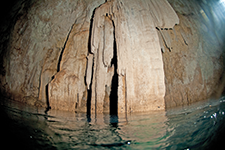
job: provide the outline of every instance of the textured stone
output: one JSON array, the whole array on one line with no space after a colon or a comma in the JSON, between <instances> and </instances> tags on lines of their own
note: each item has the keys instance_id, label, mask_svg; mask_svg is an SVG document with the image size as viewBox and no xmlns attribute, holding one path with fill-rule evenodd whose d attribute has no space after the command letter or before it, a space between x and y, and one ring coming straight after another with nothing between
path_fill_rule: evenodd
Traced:
<instances>
[{"instance_id":1,"label":"textured stone","mask_svg":"<svg viewBox=\"0 0 225 150\"><path fill-rule=\"evenodd\" d=\"M57 109L73 111L86 112L87 110L86 106L87 100L87 88L85 84L86 64L87 60L86 59L88 52L89 31L90 23L89 21L91 16L87 16L89 9L93 9L93 7L86 9L85 8L88 8L87 4L81 3L80 7L84 8L83 9L79 11L83 13L78 17L73 26L68 36L68 39L65 45L64 51L62 53L62 58L60 62L60 66L58 71L54 78L50 83L48 89L49 103L53 109ZM89 56L89 61L94 61L90 58ZM89 84L90 78L87 82L88 86Z\"/></svg>"},{"instance_id":2,"label":"textured stone","mask_svg":"<svg viewBox=\"0 0 225 150\"><path fill-rule=\"evenodd\" d=\"M110 62L113 57L113 42L115 42L114 49L116 52L117 61L118 65L116 69L118 76L118 112L120 113L124 112L145 111L161 109L164 109L164 97L165 93L164 76L162 57L160 49L159 40L156 27L164 28L165 27L173 28L173 26L179 22L179 19L167 1L162 0L158 1L147 1L138 0L134 1L113 1L105 3L95 10L95 15L94 13L91 41L91 51L93 54L94 60L93 80L92 88L95 92L92 92L92 100L95 100L92 107L92 110L98 112L103 112L103 106L105 94L106 93L103 87L113 86L106 83L111 81L111 76L107 77ZM109 43L107 47L103 44ZM163 8L165 8L161 11L157 11ZM91 63L89 67L93 66ZM155 6L153 10L153 5Z\"/></svg>"},{"instance_id":3,"label":"textured stone","mask_svg":"<svg viewBox=\"0 0 225 150\"><path fill-rule=\"evenodd\" d=\"M166 52L163 54L164 68L166 79L165 78L166 88L165 104L167 108L190 104L194 102L207 99L215 92L217 98L220 97L225 85L223 77L224 67L224 43L219 39L224 39L225 33L223 27L224 23L223 19L225 15L220 13L224 11L224 6L219 3L213 3L216 1L198 2L192 2L176 0L168 0L178 15L180 20L180 24L174 27L176 35L172 31L168 30L170 36L172 51L171 53Z\"/></svg>"},{"instance_id":4,"label":"textured stone","mask_svg":"<svg viewBox=\"0 0 225 150\"><path fill-rule=\"evenodd\" d=\"M225 82L223 73L224 69L224 45L222 41L225 37L224 26L224 10L220 2L209 1L161 0L113 0L109 1L101 0L56 0L52 1L38 0L19 0L7 16L8 20L3 21L0 30L2 38L0 42L0 75L1 93L10 98L32 105L48 107L50 106L54 109L82 112L91 111L91 113L115 111L119 113L157 110L191 103L208 98L214 93L217 98L221 95Z\"/></svg>"},{"instance_id":5,"label":"textured stone","mask_svg":"<svg viewBox=\"0 0 225 150\"><path fill-rule=\"evenodd\" d=\"M64 50L73 24L78 25L77 31L82 32L80 26L86 22L86 33L89 29L89 23L93 10L102 3L105 1L101 0L94 0L90 1L76 0L51 1L37 0L28 0L27 2L19 1L13 8L9 15L9 19L11 17L12 22L8 22L14 25L12 29L1 29L2 32L11 33L4 42L8 44L1 50L1 62L2 67L1 82L3 88L1 88L2 93L13 99L20 101L24 101L24 97L33 97L34 102L32 103L43 106L46 106L47 86L55 75L59 69L59 60L61 55ZM84 70L86 62L83 60ZM88 38L88 32L84 35Z\"/></svg>"}]
</instances>

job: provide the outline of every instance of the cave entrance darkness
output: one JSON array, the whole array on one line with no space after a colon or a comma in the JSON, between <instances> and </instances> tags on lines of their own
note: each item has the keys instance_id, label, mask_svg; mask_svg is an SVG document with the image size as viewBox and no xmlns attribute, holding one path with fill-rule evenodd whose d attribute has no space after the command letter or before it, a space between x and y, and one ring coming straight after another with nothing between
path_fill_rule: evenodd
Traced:
<instances>
[{"instance_id":1,"label":"cave entrance darkness","mask_svg":"<svg viewBox=\"0 0 225 150\"><path fill-rule=\"evenodd\" d=\"M114 42L113 51L114 55L113 53L113 58L111 62L111 66L114 65L114 73L111 84L110 102L110 115L113 116L111 115L116 115L117 117L118 113L118 80L117 65L117 48L115 36L115 32L114 35Z\"/></svg>"}]
</instances>

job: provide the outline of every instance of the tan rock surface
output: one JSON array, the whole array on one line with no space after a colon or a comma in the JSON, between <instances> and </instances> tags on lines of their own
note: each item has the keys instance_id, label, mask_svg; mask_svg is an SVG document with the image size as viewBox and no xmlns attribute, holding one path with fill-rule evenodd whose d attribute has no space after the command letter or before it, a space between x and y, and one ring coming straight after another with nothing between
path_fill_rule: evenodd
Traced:
<instances>
[{"instance_id":1,"label":"tan rock surface","mask_svg":"<svg viewBox=\"0 0 225 150\"><path fill-rule=\"evenodd\" d=\"M104 0L81 1L79 0L48 1L40 0L31 0L24 3L20 1L15 5L10 13L11 20L15 20L15 24L11 31L11 36L6 37L5 44L9 39L8 46L1 50L2 62L2 72L6 73L1 75L1 84L3 85L1 89L2 93L13 99L20 101L26 102L31 96L33 100L32 104L46 106L46 99L47 91L46 87L53 77L57 72L58 64L61 53L64 49L73 24L82 24L90 20L93 10L102 3L104 3ZM9 29L1 29L7 33ZM86 62L84 60L84 72ZM89 30L89 23L86 29ZM76 29L80 32L79 28ZM88 36L88 33L84 35Z\"/></svg>"},{"instance_id":2,"label":"tan rock surface","mask_svg":"<svg viewBox=\"0 0 225 150\"><path fill-rule=\"evenodd\" d=\"M225 17L224 12L224 7L221 3L212 1L202 2L192 2L176 0L168 0L176 11L180 19L180 24L174 27L174 31L168 30L171 42L172 51L170 54L167 50L163 55L164 67L165 74L166 92L165 100L167 108L172 107L189 104L198 101L208 99L215 92L219 90L217 98L221 95L224 85L223 81L224 63L224 45L221 40L225 38L225 33L223 28L224 24L223 18Z\"/></svg>"},{"instance_id":3,"label":"tan rock surface","mask_svg":"<svg viewBox=\"0 0 225 150\"><path fill-rule=\"evenodd\" d=\"M92 100L95 100L92 107L92 111L103 112L103 108L102 107L104 102L105 92L104 86L108 87L111 80L111 76L107 77L109 65L105 64L105 57L108 63L112 60L113 47L113 41L115 42L114 51L117 51L117 62L118 66L117 70L118 76L118 113L127 112L144 111L164 109L164 98L165 92L164 75L161 51L160 49L159 40L156 27L164 28L165 27L174 28L172 27L180 21L169 4L165 0L155 1L147 1L137 0L135 1L113 1L105 3L95 10L91 40L91 51L94 56L94 67L92 88L95 92L92 92ZM105 47L106 40L109 45ZM167 14L170 14L169 19L167 19ZM157 11L162 8L166 8L161 11ZM97 110L94 109L97 102ZM110 32L105 32L107 28ZM154 9L151 8L155 5Z\"/></svg>"},{"instance_id":4,"label":"tan rock surface","mask_svg":"<svg viewBox=\"0 0 225 150\"><path fill-rule=\"evenodd\" d=\"M157 110L187 104L210 97L216 91L220 91L215 95L221 95L225 82L223 73L224 69L224 47L223 40L225 36L224 27L224 10L219 2L203 1L193 2L182 0L160 0L113 0L109 1L101 0L56 0L52 1L38 0L29 0L27 1L18 1L6 18L11 18L2 23L0 30L2 36L0 48L0 75L1 93L10 98L33 105L45 107L49 105L54 109L86 112L88 103L92 113L112 111L110 105L117 105L118 113Z\"/></svg>"}]
</instances>

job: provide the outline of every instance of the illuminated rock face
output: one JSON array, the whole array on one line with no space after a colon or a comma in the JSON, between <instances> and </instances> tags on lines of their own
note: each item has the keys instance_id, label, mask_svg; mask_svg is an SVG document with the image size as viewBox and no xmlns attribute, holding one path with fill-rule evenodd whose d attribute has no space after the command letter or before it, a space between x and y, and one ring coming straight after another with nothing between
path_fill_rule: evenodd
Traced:
<instances>
[{"instance_id":1,"label":"illuminated rock face","mask_svg":"<svg viewBox=\"0 0 225 150\"><path fill-rule=\"evenodd\" d=\"M75 98L74 100L70 93L72 89L76 91L71 93L77 95L77 88L78 92L82 91L79 97L82 98L84 90L86 91L84 79L86 67L86 56L88 52L88 48L87 46L89 33L90 21L92 15L95 8L104 3L104 0L90 0L86 1L80 0L62 0L51 1L39 0L30 0L16 4L7 18L12 18L15 22L9 22L10 24L14 23L15 24L9 37L6 33L5 37L8 38L8 44L3 48L4 56L2 53L2 73L1 75L2 93L6 93L8 97L20 101L33 105L42 106L46 106L46 101L55 99L53 101L49 102L52 108L67 110L74 110ZM67 99L71 99L71 103L67 103ZM3 33L8 30L3 28ZM51 87L52 91L47 94ZM7 39L1 43L6 43ZM82 86L80 86L80 82L82 82ZM56 93L60 93L60 95L54 94ZM73 109L71 108L73 104Z\"/></svg>"},{"instance_id":2,"label":"illuminated rock face","mask_svg":"<svg viewBox=\"0 0 225 150\"><path fill-rule=\"evenodd\" d=\"M159 1L136 1L114 1L106 2L94 10L91 25L85 22L81 28L77 32L77 25L74 25L69 36L60 64L60 69L51 82L48 87L49 102L53 108L62 109L75 110L79 111L84 110L87 102L87 89L92 90L92 95L88 95L91 99L91 112L96 112L101 113L110 111L110 104L117 103L115 106L119 113L126 112L134 112L165 109L165 104L164 100L165 90L163 64L161 51L156 27L160 28L173 28L174 25L179 23L179 19L167 1L163 0ZM114 98L112 98L112 90L116 90ZM86 87L84 83L84 76L86 81Z\"/></svg>"},{"instance_id":3,"label":"illuminated rock face","mask_svg":"<svg viewBox=\"0 0 225 150\"><path fill-rule=\"evenodd\" d=\"M207 98L211 95L222 75L223 67L223 46L218 39L222 38L224 34L213 33L215 22L221 19L209 14L213 12L205 12L210 5L203 2L199 4L181 0L170 0L170 4L165 0L113 0L109 1L101 0L77 0L51 1L33 0L18 4L14 11L16 17L12 19L15 25L8 36L1 40L2 45L1 50L1 92L10 98L37 106L50 106L54 109L82 112L90 111L91 113L114 112L112 113L134 112L154 110L161 110L170 107L191 103L195 101ZM1 32L6 33L7 29L2 28ZM222 25L217 27L221 30Z\"/></svg>"},{"instance_id":4,"label":"illuminated rock face","mask_svg":"<svg viewBox=\"0 0 225 150\"><path fill-rule=\"evenodd\" d=\"M114 83L112 81L112 72L115 68L117 72L113 75L118 75L118 90L118 112L133 112L155 110L164 109L165 107L164 97L165 93L164 74L162 56L156 27L160 28L173 28L174 25L179 23L179 19L167 1L163 0L157 1L136 1L113 1L105 3L95 10L93 21L91 39L91 50L89 54L94 56L94 62L91 58L92 63L88 63L88 68L93 67L93 72L87 71L87 83L90 83L91 76L93 76L92 83L92 105L91 110L99 112L103 112L104 104L107 99L105 96L107 92L107 87L112 87ZM117 64L109 64L116 57ZM110 99L115 101L117 99Z\"/></svg>"}]
</instances>

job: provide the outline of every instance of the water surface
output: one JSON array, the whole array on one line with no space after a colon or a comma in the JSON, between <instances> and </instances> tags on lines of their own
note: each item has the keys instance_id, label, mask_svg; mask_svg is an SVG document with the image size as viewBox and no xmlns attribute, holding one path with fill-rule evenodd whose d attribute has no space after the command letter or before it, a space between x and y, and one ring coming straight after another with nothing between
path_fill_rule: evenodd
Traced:
<instances>
[{"instance_id":1,"label":"water surface","mask_svg":"<svg viewBox=\"0 0 225 150\"><path fill-rule=\"evenodd\" d=\"M225 140L224 132L225 98L225 96L217 100L208 100L183 107L172 109L166 111L159 111L144 113L134 113L125 115L113 116L105 114L88 117L83 113L76 113L52 110L47 111L43 108L38 108L22 104L14 101L6 100L1 101L0 109L1 119L1 139L2 147L8 148L37 149L214 149L223 145L223 141Z\"/></svg>"}]
</instances>

